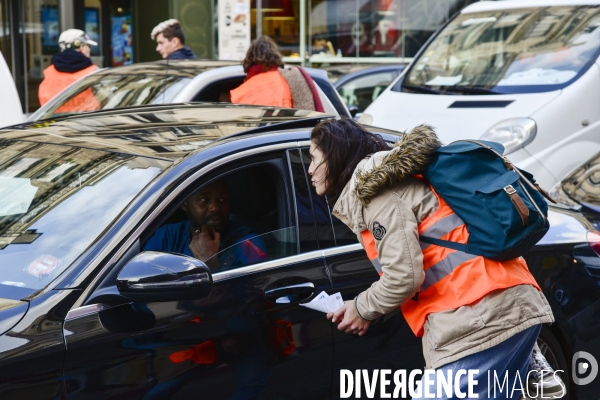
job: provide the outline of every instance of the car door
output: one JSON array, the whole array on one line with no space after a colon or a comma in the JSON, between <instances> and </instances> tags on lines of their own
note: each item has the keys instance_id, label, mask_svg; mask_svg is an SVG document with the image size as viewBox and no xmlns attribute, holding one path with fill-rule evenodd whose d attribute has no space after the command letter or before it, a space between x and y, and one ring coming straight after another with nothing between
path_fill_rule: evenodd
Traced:
<instances>
[{"instance_id":1,"label":"car door","mask_svg":"<svg viewBox=\"0 0 600 400\"><path fill-rule=\"evenodd\" d=\"M322 313L299 306L300 302L308 301L323 290L331 291L329 275L317 243L313 213L309 202L299 203L299 188L307 185L304 173L297 175L297 162L283 152L260 154L232 162L195 182L198 188L217 179L227 180L232 200L230 218L246 225L257 221L253 226L265 246L262 250L268 254L267 258L254 264L212 272L213 285L209 294L199 299L150 303L114 301L108 293L115 293L114 282L122 264L115 267L81 307L70 311L64 327L67 350L65 361L65 381L68 398L161 398L186 399L191 398L230 399L328 398L330 393L332 360L332 326ZM143 249L146 233L129 250L129 257ZM168 222L178 215L176 210L156 223ZM271 198L254 198L265 193L274 194L276 205ZM183 188L180 198L193 189ZM275 182L271 188L265 186L270 180ZM245 245L239 243L221 251Z\"/></svg>"},{"instance_id":2,"label":"car door","mask_svg":"<svg viewBox=\"0 0 600 400\"><path fill-rule=\"evenodd\" d=\"M334 361L332 385L332 398L340 398L340 376L343 369L352 371L361 370L388 369L394 371L404 369L409 372L414 369L423 369L425 364L420 340L415 337L400 312L393 312L372 325L363 337L342 332L334 328L333 340L334 348ZM330 213L333 204L327 204L324 198L317 195L311 186L311 197L313 201L319 239L333 283L332 293L340 293L344 301L354 299L359 293L369 288L379 277L361 245L352 231ZM303 148L302 153L306 172L310 162L309 149Z\"/></svg>"}]
</instances>

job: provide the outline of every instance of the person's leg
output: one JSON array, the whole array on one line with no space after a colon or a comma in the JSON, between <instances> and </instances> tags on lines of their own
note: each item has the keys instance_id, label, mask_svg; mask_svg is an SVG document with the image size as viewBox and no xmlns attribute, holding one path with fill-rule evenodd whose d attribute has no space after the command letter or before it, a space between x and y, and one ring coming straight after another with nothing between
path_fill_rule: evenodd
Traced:
<instances>
[{"instance_id":1,"label":"person's leg","mask_svg":"<svg viewBox=\"0 0 600 400\"><path fill-rule=\"evenodd\" d=\"M536 342L530 359L528 371L529 378L527 382L530 394L535 398L534 394L538 392L538 398L542 398L542 393L544 398L561 397L565 395L566 386L558 374L555 374L553 369L549 364Z\"/></svg>"},{"instance_id":2,"label":"person's leg","mask_svg":"<svg viewBox=\"0 0 600 400\"><path fill-rule=\"evenodd\" d=\"M412 399L422 399L429 398L432 393L438 399L458 398L454 378L459 371L466 371L460 378L458 389L468 397L469 391L468 370L480 370L472 378L478 382L471 389L472 393L479 398L518 399L526 388L526 377L532 350L541 328L537 325L515 335L493 347L438 368L430 380L431 383L428 388L423 387L424 377L421 381L421 394ZM451 373L452 391L448 396L445 391L438 392L438 373L447 378Z\"/></svg>"}]
</instances>

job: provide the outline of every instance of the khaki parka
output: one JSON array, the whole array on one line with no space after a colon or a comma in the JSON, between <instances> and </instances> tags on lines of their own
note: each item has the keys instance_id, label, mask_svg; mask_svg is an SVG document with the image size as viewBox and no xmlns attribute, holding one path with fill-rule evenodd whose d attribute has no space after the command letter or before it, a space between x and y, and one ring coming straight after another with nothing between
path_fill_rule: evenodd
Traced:
<instances>
[{"instance_id":1,"label":"khaki parka","mask_svg":"<svg viewBox=\"0 0 600 400\"><path fill-rule=\"evenodd\" d=\"M361 231L368 229L372 230L374 225L385 230L383 237L375 241L383 274L370 288L359 294L355 300L356 311L365 319L374 320L395 310L418 291L424 279L423 258L418 238L418 225L438 209L438 200L427 183L414 177L423 171L429 161L430 153L441 145L431 127L421 125L407 134L389 151L378 152L360 162L351 180L346 186L337 200L332 212L351 229L361 242ZM427 368L436 368L491 347L526 329L541 323L551 323L555 320L545 296L532 285L519 285L506 289L493 291L476 303L428 315L424 326L423 347Z\"/></svg>"}]
</instances>

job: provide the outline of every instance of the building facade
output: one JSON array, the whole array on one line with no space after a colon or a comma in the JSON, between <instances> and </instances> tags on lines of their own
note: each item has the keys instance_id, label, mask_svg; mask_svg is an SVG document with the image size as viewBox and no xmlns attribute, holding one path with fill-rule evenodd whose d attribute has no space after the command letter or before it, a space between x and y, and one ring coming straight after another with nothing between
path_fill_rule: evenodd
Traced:
<instances>
[{"instance_id":1,"label":"building facade","mask_svg":"<svg viewBox=\"0 0 600 400\"><path fill-rule=\"evenodd\" d=\"M218 0L0 0L0 49L13 74L25 113L31 113L39 107L37 92L45 68L51 63L52 55L59 51L58 37L63 30L70 28L81 28L100 45L92 51L92 58L97 65L107 67L161 59L150 36L151 29L161 21L171 18L180 19L186 34L186 42L200 58L211 59L218 58ZM395 63L408 61L418 50L435 30L441 26L457 11L476 0L237 0L249 8L251 39L261 34L270 36L278 43L286 61L317 65L337 63Z\"/></svg>"}]
</instances>

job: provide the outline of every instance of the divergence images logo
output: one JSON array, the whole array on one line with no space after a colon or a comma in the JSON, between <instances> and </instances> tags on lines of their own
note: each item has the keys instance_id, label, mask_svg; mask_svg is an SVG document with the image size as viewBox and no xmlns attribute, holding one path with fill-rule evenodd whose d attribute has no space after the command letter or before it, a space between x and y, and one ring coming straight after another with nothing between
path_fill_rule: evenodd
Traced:
<instances>
[{"instance_id":1,"label":"divergence images logo","mask_svg":"<svg viewBox=\"0 0 600 400\"><path fill-rule=\"evenodd\" d=\"M572 359L572 368L573 380L575 384L580 385L586 385L592 382L596 377L598 373L598 363L596 359L589 353L584 351L580 351L575 353ZM585 378L580 378L580 376L587 375Z\"/></svg>"}]
</instances>

